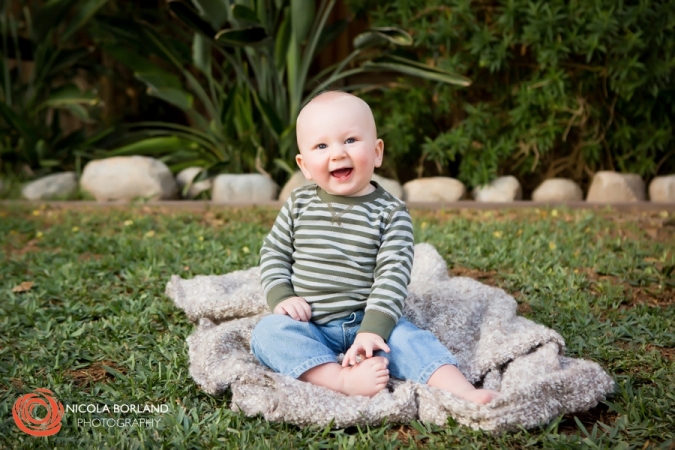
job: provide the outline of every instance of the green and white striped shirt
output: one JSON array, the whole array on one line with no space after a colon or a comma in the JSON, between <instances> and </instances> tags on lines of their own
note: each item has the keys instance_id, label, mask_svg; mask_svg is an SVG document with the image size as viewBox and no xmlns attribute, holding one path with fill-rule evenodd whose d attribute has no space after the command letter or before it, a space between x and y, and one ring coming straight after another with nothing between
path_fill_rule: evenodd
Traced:
<instances>
[{"instance_id":1,"label":"green and white striped shirt","mask_svg":"<svg viewBox=\"0 0 675 450\"><path fill-rule=\"evenodd\" d=\"M359 197L351 197L331 195L316 185L304 186L294 190L282 208L261 249L261 281L268 304L272 310L283 300L296 296L304 298L312 307L312 321L321 324L348 316L355 311L365 309L365 314L359 332L374 332L386 340L400 317L410 280L414 251L413 225L405 204L388 193L375 182L370 181L376 188L375 192Z\"/></svg>"}]
</instances>

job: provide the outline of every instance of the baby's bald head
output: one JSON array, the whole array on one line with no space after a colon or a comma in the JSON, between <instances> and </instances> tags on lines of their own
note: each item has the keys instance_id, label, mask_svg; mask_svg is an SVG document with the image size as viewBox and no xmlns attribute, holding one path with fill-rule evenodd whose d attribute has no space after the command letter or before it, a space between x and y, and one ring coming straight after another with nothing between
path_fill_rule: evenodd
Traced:
<instances>
[{"instance_id":1,"label":"baby's bald head","mask_svg":"<svg viewBox=\"0 0 675 450\"><path fill-rule=\"evenodd\" d=\"M301 143L301 138L306 132L308 127L313 127L317 126L317 116L324 112L327 107L351 117L358 116L361 121L361 126L376 137L377 135L375 120L369 105L361 99L349 93L338 91L329 91L320 94L313 98L303 107L298 116L296 126L296 135L300 149L302 150Z\"/></svg>"}]
</instances>

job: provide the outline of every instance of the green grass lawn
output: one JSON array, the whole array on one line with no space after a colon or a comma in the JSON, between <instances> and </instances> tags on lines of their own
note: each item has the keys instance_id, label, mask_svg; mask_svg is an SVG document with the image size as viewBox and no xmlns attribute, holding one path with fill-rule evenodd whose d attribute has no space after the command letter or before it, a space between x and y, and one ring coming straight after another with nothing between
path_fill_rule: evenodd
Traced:
<instances>
[{"instance_id":1,"label":"green grass lawn","mask_svg":"<svg viewBox=\"0 0 675 450\"><path fill-rule=\"evenodd\" d=\"M431 242L446 259L451 272L504 288L518 300L520 314L560 332L567 342L567 355L598 361L616 379L616 394L589 412L561 416L540 429L497 435L470 430L449 420L446 426L384 424L378 427L335 430L268 423L260 417L248 418L228 410L229 394L216 398L201 391L189 377L186 338L194 327L163 293L172 273L188 278L201 274L220 274L257 265L259 248L277 213L270 208L215 209L189 212L147 207L67 210L0 205L0 448L211 448L219 445L231 448L417 448L469 447L632 448L672 448L675 440L675 217L665 212L632 213L555 210L411 212L416 226L416 242ZM49 437L33 437L19 430L12 417L12 407L17 398L38 388L49 388L64 405L164 404L169 412L151 415L161 420L156 428L91 426L80 421L95 418L138 417L117 413L65 413L59 433Z\"/></svg>"}]
</instances>

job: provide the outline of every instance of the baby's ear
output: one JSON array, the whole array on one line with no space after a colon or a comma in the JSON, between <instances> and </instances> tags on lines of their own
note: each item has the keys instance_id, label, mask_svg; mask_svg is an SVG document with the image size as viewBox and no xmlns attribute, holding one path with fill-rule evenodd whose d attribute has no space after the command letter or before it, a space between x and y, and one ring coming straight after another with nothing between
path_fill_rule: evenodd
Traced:
<instances>
[{"instance_id":1,"label":"baby's ear","mask_svg":"<svg viewBox=\"0 0 675 450\"><path fill-rule=\"evenodd\" d=\"M295 160L296 158L296 163L300 169L307 180L312 180L311 174L310 173L307 169L304 163L301 153L300 153L296 155Z\"/></svg>"},{"instance_id":2,"label":"baby's ear","mask_svg":"<svg viewBox=\"0 0 675 450\"><path fill-rule=\"evenodd\" d=\"M383 159L384 143L382 139L377 139L375 148L376 156L374 163L375 168L376 167L380 167L383 161Z\"/></svg>"}]
</instances>

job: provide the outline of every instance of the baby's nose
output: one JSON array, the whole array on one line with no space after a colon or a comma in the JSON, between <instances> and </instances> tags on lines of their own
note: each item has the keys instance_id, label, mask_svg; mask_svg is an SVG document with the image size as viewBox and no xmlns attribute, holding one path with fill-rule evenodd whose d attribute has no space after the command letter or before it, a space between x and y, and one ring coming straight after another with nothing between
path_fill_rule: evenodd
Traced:
<instances>
[{"instance_id":1,"label":"baby's nose","mask_svg":"<svg viewBox=\"0 0 675 450\"><path fill-rule=\"evenodd\" d=\"M331 146L331 158L335 160L336 159L342 159L346 154L345 150L342 145Z\"/></svg>"}]
</instances>

